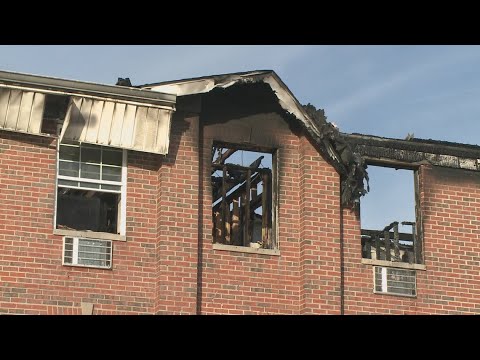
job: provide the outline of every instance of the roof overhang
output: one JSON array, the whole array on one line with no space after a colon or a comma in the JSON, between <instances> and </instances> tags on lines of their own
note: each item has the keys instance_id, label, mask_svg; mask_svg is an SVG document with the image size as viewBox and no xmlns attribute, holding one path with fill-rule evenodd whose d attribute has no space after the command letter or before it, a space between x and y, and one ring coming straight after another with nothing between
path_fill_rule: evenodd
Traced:
<instances>
[{"instance_id":1,"label":"roof overhang","mask_svg":"<svg viewBox=\"0 0 480 360\"><path fill-rule=\"evenodd\" d=\"M172 114L175 110L176 95L129 87L98 84L33 75L0 71L0 129L37 135L42 135L42 125L47 95L69 95L70 101L58 141L69 140L159 154L168 154L170 126Z\"/></svg>"},{"instance_id":2,"label":"roof overhang","mask_svg":"<svg viewBox=\"0 0 480 360\"><path fill-rule=\"evenodd\" d=\"M145 103L149 103L162 106L174 107L176 102L176 96L174 94L122 86L100 84L87 82L35 75L12 72L0 71L0 85L14 86L26 89L31 89L37 92L49 93L49 92L69 94L70 95L87 95L102 98L113 98L118 100L122 100Z\"/></svg>"}]
</instances>

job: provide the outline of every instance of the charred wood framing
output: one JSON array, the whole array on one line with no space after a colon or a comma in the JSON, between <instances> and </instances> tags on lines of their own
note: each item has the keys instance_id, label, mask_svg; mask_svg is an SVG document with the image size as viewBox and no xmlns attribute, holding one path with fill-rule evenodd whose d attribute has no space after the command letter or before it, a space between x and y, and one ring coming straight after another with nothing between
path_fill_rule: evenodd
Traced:
<instances>
[{"instance_id":1,"label":"charred wood framing","mask_svg":"<svg viewBox=\"0 0 480 360\"><path fill-rule=\"evenodd\" d=\"M237 149L228 149L226 152L222 153L220 153L218 158L213 162L216 164L223 164L225 161L227 159L237 151Z\"/></svg>"},{"instance_id":2,"label":"charred wood framing","mask_svg":"<svg viewBox=\"0 0 480 360\"><path fill-rule=\"evenodd\" d=\"M401 166L408 167L409 164L413 167L423 164L445 167L480 171L480 165L478 159L480 159L480 146L422 139L415 139L405 140L385 138L367 135L355 134L342 134L355 153L359 154L371 164L378 164L394 166Z\"/></svg>"},{"instance_id":3,"label":"charred wood framing","mask_svg":"<svg viewBox=\"0 0 480 360\"><path fill-rule=\"evenodd\" d=\"M403 262L410 263L421 263L421 255L418 254L418 248L421 242L416 240L415 231L416 222L402 222L402 225L412 225L412 233L399 233L398 228L399 222L395 221L388 225L383 230L371 230L363 229L361 230L362 240L363 258L371 258L372 254L371 250L373 245L375 245L375 255L377 260L382 260ZM393 248L393 255L392 252L392 246Z\"/></svg>"},{"instance_id":4,"label":"charred wood framing","mask_svg":"<svg viewBox=\"0 0 480 360\"><path fill-rule=\"evenodd\" d=\"M273 177L271 168L259 168L264 156L260 156L248 166L228 163L224 163L229 156L240 149L234 146L224 147L217 144L213 146L211 167L212 175L212 213L214 227L213 231L214 241L224 244L249 247L259 247L270 249L274 247L272 236L273 213L272 208L272 187Z\"/></svg>"},{"instance_id":5,"label":"charred wood framing","mask_svg":"<svg viewBox=\"0 0 480 360\"><path fill-rule=\"evenodd\" d=\"M246 231L244 233L244 246L250 246L250 232L251 234L250 227L251 216L250 205L250 193L251 169L248 169L247 171L246 188L245 192L246 190L247 197L245 205L245 227Z\"/></svg>"}]
</instances>

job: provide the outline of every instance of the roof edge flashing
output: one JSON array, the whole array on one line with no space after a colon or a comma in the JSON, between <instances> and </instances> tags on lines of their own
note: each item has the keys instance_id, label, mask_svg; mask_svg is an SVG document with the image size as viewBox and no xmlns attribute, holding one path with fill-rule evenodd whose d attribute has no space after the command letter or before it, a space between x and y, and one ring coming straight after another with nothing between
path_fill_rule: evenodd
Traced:
<instances>
[{"instance_id":1,"label":"roof edge flashing","mask_svg":"<svg viewBox=\"0 0 480 360\"><path fill-rule=\"evenodd\" d=\"M144 85L145 88L149 88L153 91L162 91L175 94L178 96L184 96L203 93L207 93L218 87L225 89L236 84L254 83L261 82L268 84L277 97L280 105L287 113L291 114L311 128L316 135L320 137L320 132L315 123L307 114L301 105L288 88L273 70L261 70L242 73L238 73L218 75L160 83L148 85Z\"/></svg>"},{"instance_id":2,"label":"roof edge flashing","mask_svg":"<svg viewBox=\"0 0 480 360\"><path fill-rule=\"evenodd\" d=\"M20 73L3 71L0 70L0 83L27 87L40 90L47 90L63 92L81 95L82 94L141 102L143 103L148 102L173 108L176 102L176 96L175 94L123 86L109 85L50 77Z\"/></svg>"}]
</instances>

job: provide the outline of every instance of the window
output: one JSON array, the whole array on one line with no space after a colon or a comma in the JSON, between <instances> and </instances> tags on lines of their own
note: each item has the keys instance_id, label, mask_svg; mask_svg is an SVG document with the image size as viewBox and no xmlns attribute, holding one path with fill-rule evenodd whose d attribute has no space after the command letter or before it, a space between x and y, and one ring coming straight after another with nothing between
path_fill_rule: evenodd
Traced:
<instances>
[{"instance_id":1,"label":"window","mask_svg":"<svg viewBox=\"0 0 480 360\"><path fill-rule=\"evenodd\" d=\"M89 239L74 237L64 237L63 265L104 268L111 269L112 249L112 241L108 240Z\"/></svg>"},{"instance_id":2,"label":"window","mask_svg":"<svg viewBox=\"0 0 480 360\"><path fill-rule=\"evenodd\" d=\"M420 264L423 264L422 253L421 220L418 193L417 171L406 169L398 169L376 166L369 166L369 172L371 191L361 200L362 258Z\"/></svg>"},{"instance_id":3,"label":"window","mask_svg":"<svg viewBox=\"0 0 480 360\"><path fill-rule=\"evenodd\" d=\"M126 160L125 150L121 150L102 146L69 142L64 142L59 145L58 158L56 228L66 230L74 230L100 232L125 235L125 196Z\"/></svg>"},{"instance_id":4,"label":"window","mask_svg":"<svg viewBox=\"0 0 480 360\"><path fill-rule=\"evenodd\" d=\"M248 151L252 149L225 144L215 144L212 150L212 171L211 175L212 195L213 237L215 243L254 248L277 249L274 233L275 201L274 179L272 169L274 156L273 151L269 152Z\"/></svg>"},{"instance_id":5,"label":"window","mask_svg":"<svg viewBox=\"0 0 480 360\"><path fill-rule=\"evenodd\" d=\"M409 270L374 266L374 293L383 293L407 296L416 296L416 270Z\"/></svg>"}]
</instances>

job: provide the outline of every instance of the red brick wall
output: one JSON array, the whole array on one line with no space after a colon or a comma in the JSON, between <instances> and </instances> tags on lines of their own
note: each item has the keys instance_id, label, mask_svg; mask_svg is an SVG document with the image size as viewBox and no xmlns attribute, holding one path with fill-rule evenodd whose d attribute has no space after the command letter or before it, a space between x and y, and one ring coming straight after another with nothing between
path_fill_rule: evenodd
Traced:
<instances>
[{"instance_id":1,"label":"red brick wall","mask_svg":"<svg viewBox=\"0 0 480 360\"><path fill-rule=\"evenodd\" d=\"M335 313L339 311L339 259L338 240L339 220L330 218L338 213L338 188L334 189L338 176L333 168L324 161L308 140L293 133L286 122L278 114L270 113L231 120L222 124L207 124L204 129L203 164L204 203L203 210L203 248L201 314L272 314ZM277 149L279 207L278 238L280 256L237 252L213 249L212 229L210 172L208 165L210 161L212 144L215 140L242 144L249 135L251 144Z\"/></svg>"},{"instance_id":2,"label":"red brick wall","mask_svg":"<svg viewBox=\"0 0 480 360\"><path fill-rule=\"evenodd\" d=\"M423 217L424 239L424 255L426 271L417 270L417 298L411 298L373 293L373 274L372 265L361 265L360 227L358 219L348 211L344 211L345 227L345 314L453 314L480 313L480 276L479 272L480 250L480 213L478 209L480 202L480 174L470 171L428 167L422 166L420 172L420 198Z\"/></svg>"},{"instance_id":3,"label":"red brick wall","mask_svg":"<svg viewBox=\"0 0 480 360\"><path fill-rule=\"evenodd\" d=\"M300 183L301 198L300 231L301 229L300 245L302 257L300 265L303 273L302 280L302 288L303 296L301 309L303 314L340 314L340 308L340 197L339 184L340 180L338 174L331 165L327 164L307 139L302 137L301 158L302 169L300 179L296 179L296 183Z\"/></svg>"},{"instance_id":4,"label":"red brick wall","mask_svg":"<svg viewBox=\"0 0 480 360\"><path fill-rule=\"evenodd\" d=\"M43 137L0 131L0 313L53 314L81 313L81 302L94 303L94 314L125 313L154 313L156 274L156 233L158 181L159 156L133 152L129 152L127 195L127 242L114 241L113 270L107 270L62 266L62 236L53 235L53 223L56 165L56 141Z\"/></svg>"},{"instance_id":5,"label":"red brick wall","mask_svg":"<svg viewBox=\"0 0 480 360\"><path fill-rule=\"evenodd\" d=\"M81 302L94 303L94 314L194 314L199 312L205 314L340 314L340 236L339 175L321 157L308 139L294 131L277 113L267 113L199 126L199 118L179 111L175 115L172 126L170 153L165 156L128 151L127 211L127 242L114 241L113 270L105 270L62 266L62 236L53 235L53 224L56 160L56 141L43 137L0 131L0 313L55 314L79 314ZM480 313L479 242L480 226L480 174L470 171L422 167L420 174L420 195L424 221L424 252L426 271L417 270L417 298L373 294L373 266L361 264L360 220L348 210L343 211L344 224L345 286L345 314L390 313L394 314L459 313ZM246 136L255 144L277 149L279 206L278 239L280 256L236 252L213 249L209 165L213 140L244 142Z\"/></svg>"},{"instance_id":6,"label":"red brick wall","mask_svg":"<svg viewBox=\"0 0 480 360\"><path fill-rule=\"evenodd\" d=\"M165 158L159 171L160 188L158 193L157 228L158 236L157 259L158 263L157 274L157 286L155 312L159 314L196 314L198 245L198 196L199 192L198 187L199 172L198 167L198 116L190 116L178 110L173 117L169 153Z\"/></svg>"}]
</instances>

